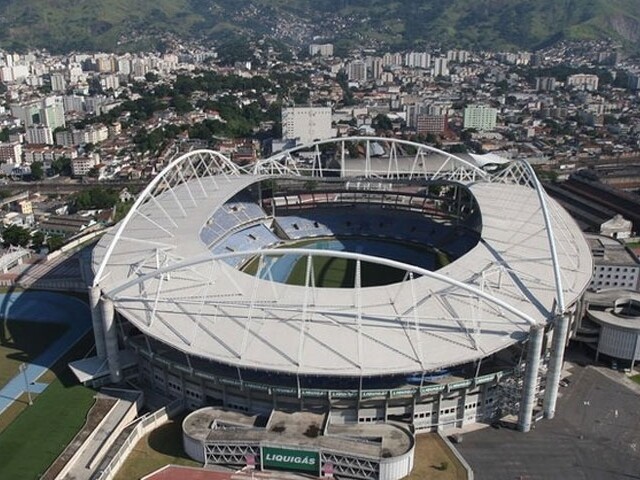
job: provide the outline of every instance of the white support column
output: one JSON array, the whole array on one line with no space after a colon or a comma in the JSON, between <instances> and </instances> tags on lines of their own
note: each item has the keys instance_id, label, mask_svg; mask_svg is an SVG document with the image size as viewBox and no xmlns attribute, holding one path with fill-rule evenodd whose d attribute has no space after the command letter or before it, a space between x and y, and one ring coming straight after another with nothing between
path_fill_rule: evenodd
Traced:
<instances>
[{"instance_id":1,"label":"white support column","mask_svg":"<svg viewBox=\"0 0 640 480\"><path fill-rule=\"evenodd\" d=\"M103 297L101 301L102 316L103 322L103 327L105 335L105 340L106 352L111 380L112 382L117 383L122 379L122 373L120 369L119 352L117 333L114 318L115 309L111 300Z\"/></svg>"},{"instance_id":2,"label":"white support column","mask_svg":"<svg viewBox=\"0 0 640 480\"><path fill-rule=\"evenodd\" d=\"M555 414L559 385L564 359L564 354L570 317L570 312L565 314L556 316L552 344L551 354L547 376L544 404L544 414L546 418L552 419Z\"/></svg>"},{"instance_id":3,"label":"white support column","mask_svg":"<svg viewBox=\"0 0 640 480\"><path fill-rule=\"evenodd\" d=\"M103 327L102 313L100 305L100 289L98 286L89 287L89 300L92 323L97 357L103 360L106 356L105 338Z\"/></svg>"},{"instance_id":4,"label":"white support column","mask_svg":"<svg viewBox=\"0 0 640 480\"><path fill-rule=\"evenodd\" d=\"M532 325L530 330L528 350L526 368L524 378L523 390L518 420L518 429L525 433L530 430L533 416L533 411L536 401L536 395L538 380L538 376L541 353L544 334L544 327L541 325Z\"/></svg>"}]
</instances>

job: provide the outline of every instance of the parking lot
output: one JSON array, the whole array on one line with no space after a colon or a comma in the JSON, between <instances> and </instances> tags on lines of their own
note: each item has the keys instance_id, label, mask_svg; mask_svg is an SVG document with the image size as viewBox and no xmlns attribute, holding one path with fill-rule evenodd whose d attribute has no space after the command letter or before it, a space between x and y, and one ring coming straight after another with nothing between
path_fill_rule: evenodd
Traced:
<instances>
[{"instance_id":1,"label":"parking lot","mask_svg":"<svg viewBox=\"0 0 640 480\"><path fill-rule=\"evenodd\" d=\"M640 479L640 395L621 383L623 374L601 369L604 373L593 367L572 366L571 384L561 389L561 394L555 419L538 421L530 433L526 434L503 428L489 428L465 434L462 443L456 446L472 467L478 480L522 479L567 480Z\"/></svg>"}]
</instances>

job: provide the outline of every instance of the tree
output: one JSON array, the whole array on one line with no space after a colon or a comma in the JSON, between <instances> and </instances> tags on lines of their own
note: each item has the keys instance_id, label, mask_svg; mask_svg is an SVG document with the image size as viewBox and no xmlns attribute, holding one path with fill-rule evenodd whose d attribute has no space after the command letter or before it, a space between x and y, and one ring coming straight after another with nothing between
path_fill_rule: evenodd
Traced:
<instances>
[{"instance_id":1,"label":"tree","mask_svg":"<svg viewBox=\"0 0 640 480\"><path fill-rule=\"evenodd\" d=\"M64 238L58 235L52 235L51 237L47 238L46 244L49 249L49 251L54 251L60 249L64 244Z\"/></svg>"},{"instance_id":2,"label":"tree","mask_svg":"<svg viewBox=\"0 0 640 480\"><path fill-rule=\"evenodd\" d=\"M16 225L12 225L7 227L2 234L4 246L7 247L11 245L16 246L26 247L29 243L31 239L30 234L28 230L22 227Z\"/></svg>"},{"instance_id":3,"label":"tree","mask_svg":"<svg viewBox=\"0 0 640 480\"><path fill-rule=\"evenodd\" d=\"M224 65L231 65L235 62L245 62L253 59L253 52L249 42L247 39L240 36L233 36L219 46L217 50L220 63Z\"/></svg>"},{"instance_id":4,"label":"tree","mask_svg":"<svg viewBox=\"0 0 640 480\"><path fill-rule=\"evenodd\" d=\"M32 248L37 249L41 248L45 241L45 237L43 233L41 231L37 231L32 235L31 240Z\"/></svg>"},{"instance_id":5,"label":"tree","mask_svg":"<svg viewBox=\"0 0 640 480\"><path fill-rule=\"evenodd\" d=\"M94 76L89 79L87 83L88 83L89 89L89 94L92 95L104 94L104 90L100 81L100 79L98 76Z\"/></svg>"},{"instance_id":6,"label":"tree","mask_svg":"<svg viewBox=\"0 0 640 480\"><path fill-rule=\"evenodd\" d=\"M76 194L74 201L74 206L77 210L110 208L118 202L118 196L116 192L112 190L108 190L101 187L95 187L83 191Z\"/></svg>"},{"instance_id":7,"label":"tree","mask_svg":"<svg viewBox=\"0 0 640 480\"><path fill-rule=\"evenodd\" d=\"M159 79L158 75L154 72L147 72L145 75L145 80L150 83L157 82Z\"/></svg>"},{"instance_id":8,"label":"tree","mask_svg":"<svg viewBox=\"0 0 640 480\"><path fill-rule=\"evenodd\" d=\"M181 95L175 95L171 101L169 105L175 108L177 114L185 114L193 110L193 106L192 105L185 96Z\"/></svg>"},{"instance_id":9,"label":"tree","mask_svg":"<svg viewBox=\"0 0 640 480\"><path fill-rule=\"evenodd\" d=\"M31 176L33 180L41 180L44 178L44 174L43 163L39 161L34 161L31 165Z\"/></svg>"},{"instance_id":10,"label":"tree","mask_svg":"<svg viewBox=\"0 0 640 480\"><path fill-rule=\"evenodd\" d=\"M372 121L372 125L375 129L379 130L388 131L393 130L393 126L391 120L386 115L382 114L378 114Z\"/></svg>"},{"instance_id":11,"label":"tree","mask_svg":"<svg viewBox=\"0 0 640 480\"><path fill-rule=\"evenodd\" d=\"M71 167L71 159L65 156L63 156L56 159L52 162L52 169L54 174L58 174L64 176L71 176L72 172Z\"/></svg>"},{"instance_id":12,"label":"tree","mask_svg":"<svg viewBox=\"0 0 640 480\"><path fill-rule=\"evenodd\" d=\"M451 153L466 153L467 149L465 145L463 144L452 144L447 150Z\"/></svg>"}]
</instances>

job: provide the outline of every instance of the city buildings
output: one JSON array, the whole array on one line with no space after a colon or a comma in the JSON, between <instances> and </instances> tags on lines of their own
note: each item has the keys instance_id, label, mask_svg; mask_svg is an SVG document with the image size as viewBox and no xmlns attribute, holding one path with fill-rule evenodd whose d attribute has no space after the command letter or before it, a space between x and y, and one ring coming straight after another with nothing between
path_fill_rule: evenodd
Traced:
<instances>
[{"instance_id":1,"label":"city buildings","mask_svg":"<svg viewBox=\"0 0 640 480\"><path fill-rule=\"evenodd\" d=\"M309 54L312 56L318 55L322 57L329 57L333 56L334 49L333 44L328 43L326 44L311 44L309 47Z\"/></svg>"},{"instance_id":2,"label":"city buildings","mask_svg":"<svg viewBox=\"0 0 640 480\"><path fill-rule=\"evenodd\" d=\"M354 82L366 82L367 78L367 64L362 60L358 60L351 61L347 66L347 73L349 81Z\"/></svg>"},{"instance_id":3,"label":"city buildings","mask_svg":"<svg viewBox=\"0 0 640 480\"><path fill-rule=\"evenodd\" d=\"M91 170L94 167L98 164L97 158L93 155L85 155L87 156L82 156L72 159L71 164L72 176L77 177L82 177L87 175Z\"/></svg>"},{"instance_id":4,"label":"city buildings","mask_svg":"<svg viewBox=\"0 0 640 480\"><path fill-rule=\"evenodd\" d=\"M572 87L588 91L598 91L598 86L599 80L597 75L589 74L575 74L567 77L566 85Z\"/></svg>"},{"instance_id":5,"label":"city buildings","mask_svg":"<svg viewBox=\"0 0 640 480\"><path fill-rule=\"evenodd\" d=\"M52 129L44 125L39 124L35 124L26 128L26 133L25 138L27 143L40 144L45 144L52 145L54 141Z\"/></svg>"},{"instance_id":6,"label":"city buildings","mask_svg":"<svg viewBox=\"0 0 640 480\"><path fill-rule=\"evenodd\" d=\"M640 290L640 262L636 256L629 250L624 245L621 241L604 235L595 235L589 234L587 237L592 253L594 260L594 267L592 279L589 287L591 290L610 289L627 289L636 291Z\"/></svg>"},{"instance_id":7,"label":"city buildings","mask_svg":"<svg viewBox=\"0 0 640 480\"><path fill-rule=\"evenodd\" d=\"M416 130L418 134L439 134L444 132L447 127L447 115L437 115L419 114L417 117L416 126Z\"/></svg>"},{"instance_id":8,"label":"city buildings","mask_svg":"<svg viewBox=\"0 0 640 480\"><path fill-rule=\"evenodd\" d=\"M490 131L496 129L497 109L489 107L485 105L470 105L464 109L464 129L475 129L479 131Z\"/></svg>"},{"instance_id":9,"label":"city buildings","mask_svg":"<svg viewBox=\"0 0 640 480\"><path fill-rule=\"evenodd\" d=\"M445 58L436 58L433 63L433 76L436 77L442 76L445 77L449 75L449 71L448 60Z\"/></svg>"},{"instance_id":10,"label":"city buildings","mask_svg":"<svg viewBox=\"0 0 640 480\"><path fill-rule=\"evenodd\" d=\"M292 140L296 139L301 143L308 143L314 140L331 138L333 135L333 130L331 126L331 118L332 112L330 107L288 107L282 109L282 135L284 140Z\"/></svg>"},{"instance_id":11,"label":"city buildings","mask_svg":"<svg viewBox=\"0 0 640 480\"><path fill-rule=\"evenodd\" d=\"M0 143L0 163L3 164L9 163L10 164L20 165L22 161L22 145L18 142L9 142L5 143Z\"/></svg>"}]
</instances>

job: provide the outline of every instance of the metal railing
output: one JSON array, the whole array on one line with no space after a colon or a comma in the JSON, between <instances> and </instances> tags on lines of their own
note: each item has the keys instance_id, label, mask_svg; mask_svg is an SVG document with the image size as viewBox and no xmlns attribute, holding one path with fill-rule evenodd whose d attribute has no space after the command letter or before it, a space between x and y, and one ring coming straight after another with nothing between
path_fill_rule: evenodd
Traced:
<instances>
[{"instance_id":1,"label":"metal railing","mask_svg":"<svg viewBox=\"0 0 640 480\"><path fill-rule=\"evenodd\" d=\"M152 413L145 414L135 421L138 422L105 468L102 469L92 476L92 480L110 480L114 478L120 468L126 460L133 449L142 437L159 426L165 423L184 409L184 403L182 399L177 399L168 405Z\"/></svg>"}]
</instances>

